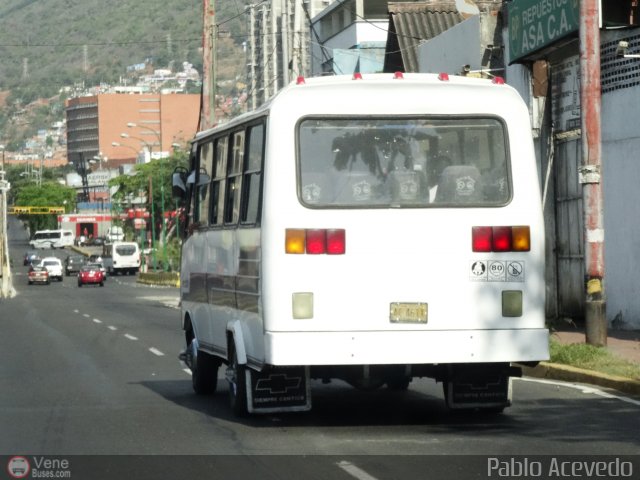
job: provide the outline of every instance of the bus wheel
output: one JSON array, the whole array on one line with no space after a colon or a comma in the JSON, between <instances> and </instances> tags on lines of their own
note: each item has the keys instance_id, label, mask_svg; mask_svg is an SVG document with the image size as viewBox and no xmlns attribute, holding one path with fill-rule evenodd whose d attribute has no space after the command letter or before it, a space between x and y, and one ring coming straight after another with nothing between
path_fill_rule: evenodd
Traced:
<instances>
[{"instance_id":1,"label":"bus wheel","mask_svg":"<svg viewBox=\"0 0 640 480\"><path fill-rule=\"evenodd\" d=\"M246 370L246 366L239 364L235 350L232 347L231 355L227 369L227 379L229 382L229 400L231 409L235 415L240 417L247 414Z\"/></svg>"},{"instance_id":2,"label":"bus wheel","mask_svg":"<svg viewBox=\"0 0 640 480\"><path fill-rule=\"evenodd\" d=\"M206 353L197 350L197 343L192 339L187 349L187 354L190 358L188 364L192 372L192 386L194 391L198 394L203 395L215 393L217 386L217 377L219 362L212 356Z\"/></svg>"}]
</instances>

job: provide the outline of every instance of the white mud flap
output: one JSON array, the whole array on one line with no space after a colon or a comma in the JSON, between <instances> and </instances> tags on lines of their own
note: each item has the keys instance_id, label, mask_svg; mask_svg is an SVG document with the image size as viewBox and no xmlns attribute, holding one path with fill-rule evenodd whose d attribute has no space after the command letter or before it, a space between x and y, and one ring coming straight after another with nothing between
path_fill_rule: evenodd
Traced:
<instances>
[{"instance_id":1,"label":"white mud flap","mask_svg":"<svg viewBox=\"0 0 640 480\"><path fill-rule=\"evenodd\" d=\"M298 411L307 411L311 409L311 398L309 372L309 367L296 366L292 367L271 367L260 372L247 368L247 405L249 413L293 412Z\"/></svg>"},{"instance_id":2,"label":"white mud flap","mask_svg":"<svg viewBox=\"0 0 640 480\"><path fill-rule=\"evenodd\" d=\"M445 385L445 394L447 406L452 409L471 409L476 408L483 409L502 408L510 406L512 398L511 381L509 369L501 368L488 368L482 365L474 366L455 366L450 372L450 379Z\"/></svg>"}]
</instances>

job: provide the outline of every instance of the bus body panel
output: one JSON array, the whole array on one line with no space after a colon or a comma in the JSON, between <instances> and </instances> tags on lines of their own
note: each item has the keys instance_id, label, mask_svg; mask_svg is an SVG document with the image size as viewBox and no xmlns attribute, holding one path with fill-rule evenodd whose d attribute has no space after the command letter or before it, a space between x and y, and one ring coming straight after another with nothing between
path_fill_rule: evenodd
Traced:
<instances>
[{"instance_id":1,"label":"bus body panel","mask_svg":"<svg viewBox=\"0 0 640 480\"><path fill-rule=\"evenodd\" d=\"M267 332L265 339L266 345L266 354L270 364L281 365L299 365L302 358L305 365L366 365L405 364L410 365L427 364L488 363L537 361L547 355L548 332L545 328L536 329L474 330L410 331L299 332L277 333Z\"/></svg>"}]
</instances>

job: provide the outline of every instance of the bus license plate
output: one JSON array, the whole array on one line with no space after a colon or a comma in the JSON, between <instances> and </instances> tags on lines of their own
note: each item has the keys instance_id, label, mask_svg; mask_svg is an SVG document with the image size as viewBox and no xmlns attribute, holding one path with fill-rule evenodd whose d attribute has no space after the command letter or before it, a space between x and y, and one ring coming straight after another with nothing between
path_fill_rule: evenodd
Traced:
<instances>
[{"instance_id":1,"label":"bus license plate","mask_svg":"<svg viewBox=\"0 0 640 480\"><path fill-rule=\"evenodd\" d=\"M394 302L390 304L390 323L427 323L428 311L428 303L416 303Z\"/></svg>"}]
</instances>

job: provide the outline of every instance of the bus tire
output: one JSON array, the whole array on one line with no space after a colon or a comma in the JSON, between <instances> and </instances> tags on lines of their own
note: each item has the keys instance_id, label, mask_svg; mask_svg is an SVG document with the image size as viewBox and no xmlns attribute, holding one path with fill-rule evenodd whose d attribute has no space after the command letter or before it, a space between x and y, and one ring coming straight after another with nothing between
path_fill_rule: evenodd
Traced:
<instances>
[{"instance_id":1,"label":"bus tire","mask_svg":"<svg viewBox=\"0 0 640 480\"><path fill-rule=\"evenodd\" d=\"M191 342L188 347L189 354L192 356L191 366L192 376L192 386L195 393L199 395L207 395L215 393L217 386L217 375L219 366L219 362L212 356L202 351L197 351L193 342Z\"/></svg>"},{"instance_id":2,"label":"bus tire","mask_svg":"<svg viewBox=\"0 0 640 480\"><path fill-rule=\"evenodd\" d=\"M234 348L232 348L228 367L227 378L229 382L229 401L232 412L239 417L245 416L248 412L247 407L246 376L246 366L238 363L237 355Z\"/></svg>"}]
</instances>

